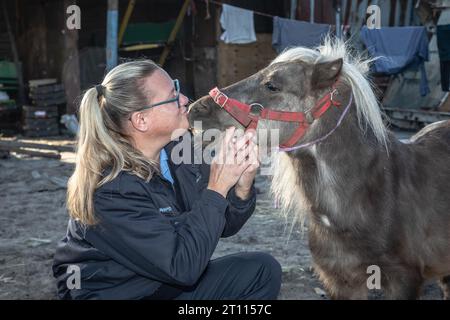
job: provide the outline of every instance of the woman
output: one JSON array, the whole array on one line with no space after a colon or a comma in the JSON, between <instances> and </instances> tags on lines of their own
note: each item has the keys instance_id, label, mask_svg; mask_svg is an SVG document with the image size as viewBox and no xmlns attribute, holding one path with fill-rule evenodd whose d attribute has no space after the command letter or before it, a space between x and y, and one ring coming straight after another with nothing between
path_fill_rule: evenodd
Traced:
<instances>
[{"instance_id":1,"label":"woman","mask_svg":"<svg viewBox=\"0 0 450 320\"><path fill-rule=\"evenodd\" d=\"M107 74L102 84L88 90L83 97L80 108L80 127L75 171L68 182L67 205L70 216L66 237L59 243L54 259L53 272L57 279L58 297L67 299L276 299L280 288L281 268L277 261L266 253L241 253L210 260L220 237L230 236L238 232L254 211L255 201L254 177L258 167L257 148L250 133L237 139L233 139L234 127L227 130L220 149L210 165L176 164L170 160L171 152L181 135L188 135L187 98L179 92L178 80L173 81L166 72L150 60L125 63L116 67Z\"/></svg>"}]
</instances>

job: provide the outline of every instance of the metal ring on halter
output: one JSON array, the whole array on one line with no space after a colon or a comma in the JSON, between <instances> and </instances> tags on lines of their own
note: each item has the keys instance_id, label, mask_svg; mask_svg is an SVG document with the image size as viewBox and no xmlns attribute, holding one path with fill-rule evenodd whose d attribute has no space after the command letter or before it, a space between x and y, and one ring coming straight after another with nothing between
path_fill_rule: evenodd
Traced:
<instances>
[{"instance_id":1,"label":"metal ring on halter","mask_svg":"<svg viewBox=\"0 0 450 320\"><path fill-rule=\"evenodd\" d=\"M214 102L220 106L222 108L224 108L225 105L228 101L229 100L228 96L221 92L219 92L217 96L214 98ZM225 101L224 101L222 105L221 103L220 105L219 100L222 95L225 99Z\"/></svg>"},{"instance_id":2,"label":"metal ring on halter","mask_svg":"<svg viewBox=\"0 0 450 320\"><path fill-rule=\"evenodd\" d=\"M334 88L336 89L332 89L334 90L330 92L330 100L333 101L334 101L333 98L335 94L339 94L339 93L338 89Z\"/></svg>"},{"instance_id":3,"label":"metal ring on halter","mask_svg":"<svg viewBox=\"0 0 450 320\"><path fill-rule=\"evenodd\" d=\"M250 113L254 115L260 116L262 111L264 108L264 106L258 103L253 103L249 105L251 109L250 108Z\"/></svg>"},{"instance_id":4,"label":"metal ring on halter","mask_svg":"<svg viewBox=\"0 0 450 320\"><path fill-rule=\"evenodd\" d=\"M314 117L310 111L307 111L305 114L305 119L310 126L314 121L315 120Z\"/></svg>"}]
</instances>

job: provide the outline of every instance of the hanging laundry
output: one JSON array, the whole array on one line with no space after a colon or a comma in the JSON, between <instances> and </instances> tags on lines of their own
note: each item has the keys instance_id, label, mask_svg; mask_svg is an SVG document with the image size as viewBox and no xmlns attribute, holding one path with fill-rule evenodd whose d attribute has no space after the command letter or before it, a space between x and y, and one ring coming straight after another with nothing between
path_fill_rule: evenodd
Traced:
<instances>
[{"instance_id":1,"label":"hanging laundry","mask_svg":"<svg viewBox=\"0 0 450 320\"><path fill-rule=\"evenodd\" d=\"M273 22L273 29L272 44L278 53L289 47L300 46L312 48L320 45L322 40L330 32L330 25L324 24L317 24L278 17L274 17Z\"/></svg>"},{"instance_id":2,"label":"hanging laundry","mask_svg":"<svg viewBox=\"0 0 450 320\"><path fill-rule=\"evenodd\" d=\"M396 74L413 67L419 67L421 72L420 91L422 97L430 93L424 62L429 60L428 39L427 32L425 27L384 27L380 29L368 29L365 25L361 32L361 38L371 55L378 58L374 63L374 71L379 73Z\"/></svg>"},{"instance_id":3,"label":"hanging laundry","mask_svg":"<svg viewBox=\"0 0 450 320\"><path fill-rule=\"evenodd\" d=\"M254 22L253 11L236 7L230 5L222 4L222 13L220 19L221 26L225 30L222 35L220 39L226 43L243 44L254 42L256 41L256 36L254 26Z\"/></svg>"},{"instance_id":4,"label":"hanging laundry","mask_svg":"<svg viewBox=\"0 0 450 320\"><path fill-rule=\"evenodd\" d=\"M450 24L448 25L437 25L437 42L439 53L440 60L441 82L442 90L446 92L450 92Z\"/></svg>"}]
</instances>

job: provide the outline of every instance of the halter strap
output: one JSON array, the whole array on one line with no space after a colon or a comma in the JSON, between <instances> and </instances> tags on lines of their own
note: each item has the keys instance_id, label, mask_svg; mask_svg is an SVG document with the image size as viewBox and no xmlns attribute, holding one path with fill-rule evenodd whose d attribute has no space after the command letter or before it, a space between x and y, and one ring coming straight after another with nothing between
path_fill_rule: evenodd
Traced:
<instances>
[{"instance_id":1,"label":"halter strap","mask_svg":"<svg viewBox=\"0 0 450 320\"><path fill-rule=\"evenodd\" d=\"M318 119L329 109L333 106L340 107L341 103L334 100L334 95L337 93L336 82L329 93L322 97L312 109L307 112L300 112L278 111L267 108L258 103L254 103L249 105L232 98L230 98L216 87L211 90L209 94L217 105L226 110L231 116L248 130L257 128L259 119L287 122L297 122L298 126L290 138L279 146L283 149L291 148L302 138L313 121Z\"/></svg>"}]
</instances>

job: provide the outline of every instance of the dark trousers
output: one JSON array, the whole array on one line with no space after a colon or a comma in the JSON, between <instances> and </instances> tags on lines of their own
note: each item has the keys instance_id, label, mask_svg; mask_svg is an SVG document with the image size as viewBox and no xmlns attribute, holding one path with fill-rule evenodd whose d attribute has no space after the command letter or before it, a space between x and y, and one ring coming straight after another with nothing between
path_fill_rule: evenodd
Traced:
<instances>
[{"instance_id":1,"label":"dark trousers","mask_svg":"<svg viewBox=\"0 0 450 320\"><path fill-rule=\"evenodd\" d=\"M281 266L270 254L256 252L254 253L241 253L225 256L211 261L200 279L195 286L183 291L176 299L179 300L225 300L229 299L236 300L272 300L276 299L279 293L281 285Z\"/></svg>"}]
</instances>

